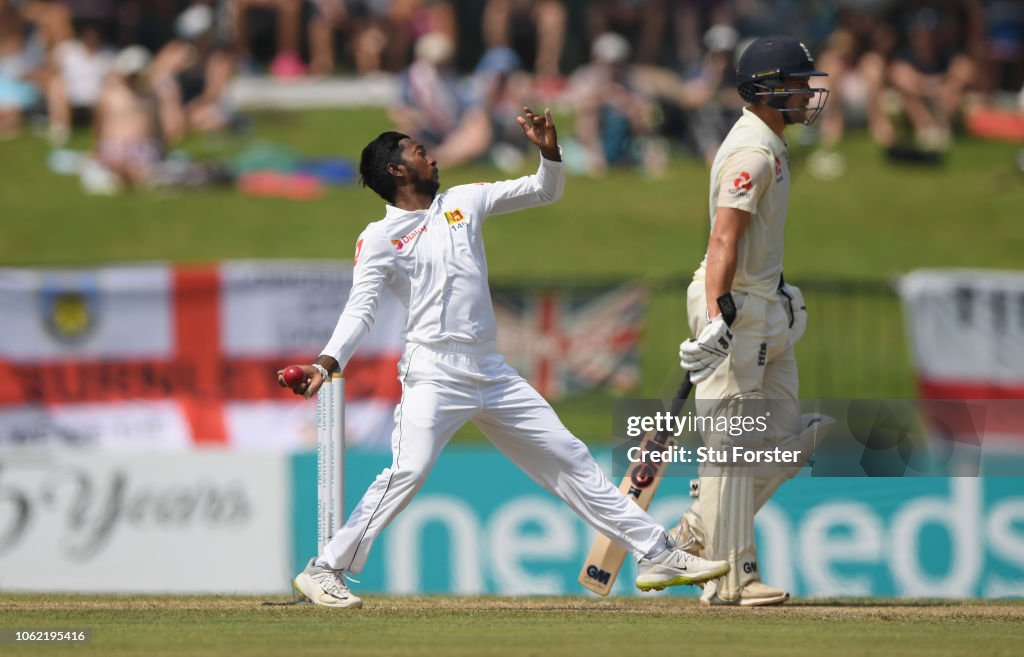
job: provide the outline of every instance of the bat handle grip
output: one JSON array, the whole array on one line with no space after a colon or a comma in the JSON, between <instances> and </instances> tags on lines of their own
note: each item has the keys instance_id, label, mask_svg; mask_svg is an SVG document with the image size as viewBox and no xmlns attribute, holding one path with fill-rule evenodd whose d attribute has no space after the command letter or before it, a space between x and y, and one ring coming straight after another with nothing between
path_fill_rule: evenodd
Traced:
<instances>
[{"instance_id":1,"label":"bat handle grip","mask_svg":"<svg viewBox=\"0 0 1024 657\"><path fill-rule=\"evenodd\" d=\"M678 416L691 392L693 387L689 372L687 372L670 406L670 411L673 416Z\"/></svg>"}]
</instances>

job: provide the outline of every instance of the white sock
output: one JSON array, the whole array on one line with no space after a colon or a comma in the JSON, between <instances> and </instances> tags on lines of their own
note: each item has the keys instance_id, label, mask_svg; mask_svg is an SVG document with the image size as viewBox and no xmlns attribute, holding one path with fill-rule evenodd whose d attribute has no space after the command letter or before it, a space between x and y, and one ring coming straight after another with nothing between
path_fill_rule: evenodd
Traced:
<instances>
[{"instance_id":1,"label":"white sock","mask_svg":"<svg viewBox=\"0 0 1024 657\"><path fill-rule=\"evenodd\" d=\"M651 559L654 558L670 548L670 545L666 534L663 533L657 543L649 550L647 554L643 555L643 558Z\"/></svg>"}]
</instances>

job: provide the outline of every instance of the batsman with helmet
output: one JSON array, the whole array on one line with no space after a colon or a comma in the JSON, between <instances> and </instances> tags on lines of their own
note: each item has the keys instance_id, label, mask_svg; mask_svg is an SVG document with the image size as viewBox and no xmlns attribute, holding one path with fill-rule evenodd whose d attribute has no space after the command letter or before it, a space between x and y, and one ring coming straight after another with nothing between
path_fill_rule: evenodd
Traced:
<instances>
[{"instance_id":1,"label":"batsman with helmet","mask_svg":"<svg viewBox=\"0 0 1024 657\"><path fill-rule=\"evenodd\" d=\"M762 464L754 467L740 463L702 464L699 479L690 489L697 499L671 534L677 545L692 553L730 562L730 573L704 585L702 603L750 606L780 604L789 598L788 592L761 583L754 537L754 515L780 485L800 469L834 421L820 414L799 415L798 376L794 347L806 327L807 315L800 289L783 282L783 240L790 184L790 168L784 129L791 123L811 124L823 110L829 91L811 86L812 78L827 75L815 69L811 54L801 42L786 35L758 38L741 55L737 69L737 89L747 105L719 149L711 169L710 202L711 229L707 251L687 291L688 322L695 337L680 344L681 364L695 384L698 414L726 416L761 414L767 421L767 430L733 435L705 431L701 437L709 446L745 449L788 449L800 458L791 465Z\"/></svg>"}]
</instances>

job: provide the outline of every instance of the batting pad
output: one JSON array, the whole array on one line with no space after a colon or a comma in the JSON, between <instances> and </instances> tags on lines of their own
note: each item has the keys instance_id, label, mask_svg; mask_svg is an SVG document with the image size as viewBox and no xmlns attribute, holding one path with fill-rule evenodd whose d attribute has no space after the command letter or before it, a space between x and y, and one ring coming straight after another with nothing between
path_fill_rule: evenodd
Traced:
<instances>
[{"instance_id":1,"label":"batting pad","mask_svg":"<svg viewBox=\"0 0 1024 657\"><path fill-rule=\"evenodd\" d=\"M780 442L778 447L787 451L799 451L800 456L794 464L783 467L760 467L755 477L755 514L784 482L797 475L802 467L810 460L818 446L822 443L835 423L835 419L829 416L817 413L809 413L801 416L800 421L801 433Z\"/></svg>"},{"instance_id":2,"label":"batting pad","mask_svg":"<svg viewBox=\"0 0 1024 657\"><path fill-rule=\"evenodd\" d=\"M757 556L754 538L754 479L748 469L726 466L715 468L714 476L702 476L700 482L700 506L702 513L708 559L729 561L731 569L727 575L715 581L719 598L729 601L738 599L744 585L757 577Z\"/></svg>"}]
</instances>

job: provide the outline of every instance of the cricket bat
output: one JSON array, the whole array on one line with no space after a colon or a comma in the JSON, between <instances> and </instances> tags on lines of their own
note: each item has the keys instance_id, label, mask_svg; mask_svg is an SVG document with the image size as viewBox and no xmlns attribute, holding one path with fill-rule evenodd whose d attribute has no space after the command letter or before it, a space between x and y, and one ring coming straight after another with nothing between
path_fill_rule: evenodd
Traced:
<instances>
[{"instance_id":1,"label":"cricket bat","mask_svg":"<svg viewBox=\"0 0 1024 657\"><path fill-rule=\"evenodd\" d=\"M602 596L607 596L615 582L624 562L626 551L602 534L597 535L577 579L586 588ZM642 461L630 465L618 489L642 509L647 510L662 480L667 463ZM651 431L643 438L640 446L642 453L664 450L674 444L672 436L665 433ZM677 417L693 387L688 371L671 404L670 412Z\"/></svg>"}]
</instances>

